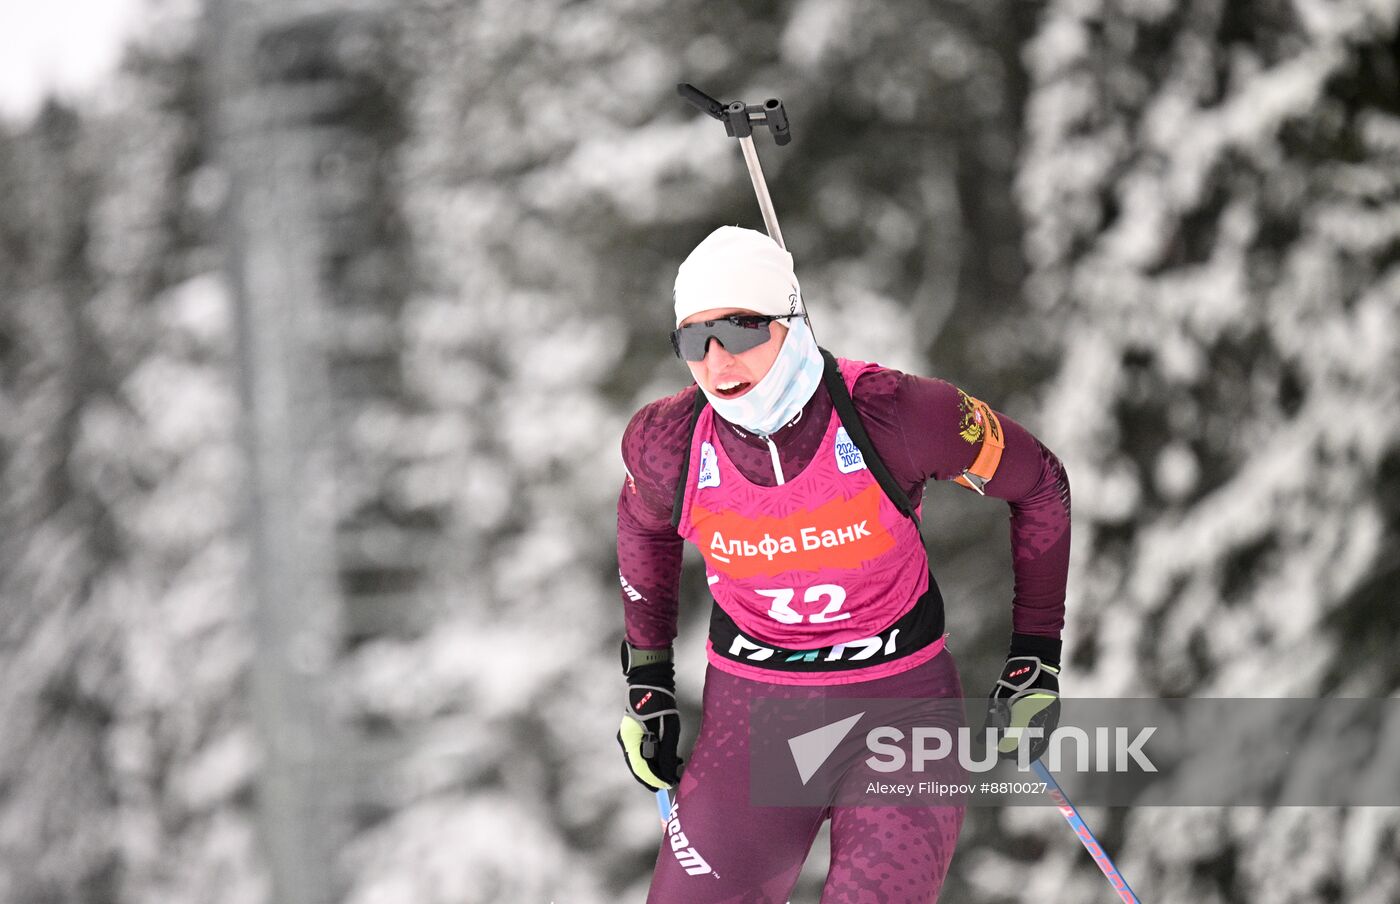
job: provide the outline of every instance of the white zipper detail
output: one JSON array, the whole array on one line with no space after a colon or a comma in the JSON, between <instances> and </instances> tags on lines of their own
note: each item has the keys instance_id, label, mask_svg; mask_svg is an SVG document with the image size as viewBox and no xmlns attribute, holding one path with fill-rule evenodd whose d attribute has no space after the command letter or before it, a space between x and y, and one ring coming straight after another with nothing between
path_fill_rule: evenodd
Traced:
<instances>
[{"instance_id":1,"label":"white zipper detail","mask_svg":"<svg viewBox=\"0 0 1400 904\"><path fill-rule=\"evenodd\" d=\"M780 486L785 484L785 479L781 467L778 452L776 446L770 437L765 436L764 439L769 448L772 463L777 484Z\"/></svg>"}]
</instances>

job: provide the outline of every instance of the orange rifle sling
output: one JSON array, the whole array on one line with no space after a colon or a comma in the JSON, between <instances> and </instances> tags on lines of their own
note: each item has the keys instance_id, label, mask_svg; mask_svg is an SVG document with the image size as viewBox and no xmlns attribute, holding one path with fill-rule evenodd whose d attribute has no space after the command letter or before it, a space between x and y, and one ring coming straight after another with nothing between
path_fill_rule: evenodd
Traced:
<instances>
[{"instance_id":1,"label":"orange rifle sling","mask_svg":"<svg viewBox=\"0 0 1400 904\"><path fill-rule=\"evenodd\" d=\"M954 480L961 485L981 494L985 494L984 489L986 483L992 479L999 465L1005 446L1005 440L997 417L989 406L977 399L969 397L975 411L983 417L982 446L973 464Z\"/></svg>"}]
</instances>

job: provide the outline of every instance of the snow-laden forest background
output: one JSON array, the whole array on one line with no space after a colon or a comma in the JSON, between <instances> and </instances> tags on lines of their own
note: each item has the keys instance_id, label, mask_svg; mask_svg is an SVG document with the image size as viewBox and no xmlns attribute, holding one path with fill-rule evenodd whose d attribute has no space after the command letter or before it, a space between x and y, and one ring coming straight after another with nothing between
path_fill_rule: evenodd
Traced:
<instances>
[{"instance_id":1,"label":"snow-laden forest background","mask_svg":"<svg viewBox=\"0 0 1400 904\"><path fill-rule=\"evenodd\" d=\"M620 602L612 544L621 430L634 409L689 379L666 343L674 267L717 224L762 225L735 145L673 94L682 80L724 99L784 98L795 141L759 149L819 335L834 351L948 379L1021 421L1066 461L1075 494L1065 693L1077 696L1394 696L1400 689L1400 8L1398 0L1021 0L702 2L518 0L215 0L150 3L117 72L94 90L0 124L0 901L16 904L442 904L642 901L658 839L652 802L626 773L613 739L620 707ZM1400 814L1393 808L1089 809L1085 814L1147 902L1400 902ZM927 535L965 685L978 694L995 678L1009 631L1010 576L1005 504L939 485L927 496ZM948 902L1110 901L1107 886L1053 809L972 810L945 888ZM690 563L680 685L693 733L703 662L704 586ZM820 840L793 901L815 902L825 862Z\"/></svg>"}]
</instances>

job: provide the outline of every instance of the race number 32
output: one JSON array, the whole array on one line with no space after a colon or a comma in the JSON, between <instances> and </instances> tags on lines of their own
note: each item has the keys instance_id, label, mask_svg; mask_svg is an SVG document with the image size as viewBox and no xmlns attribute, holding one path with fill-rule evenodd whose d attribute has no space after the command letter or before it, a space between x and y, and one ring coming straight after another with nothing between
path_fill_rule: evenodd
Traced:
<instances>
[{"instance_id":1,"label":"race number 32","mask_svg":"<svg viewBox=\"0 0 1400 904\"><path fill-rule=\"evenodd\" d=\"M803 596L803 603L814 604L826 598L827 604L819 611L806 616L794 610L791 605L796 595L796 589L786 588L754 591L759 595L770 598L772 602L767 614L778 621L787 624L797 624L806 621L816 624L830 623L851 617L851 612L839 612L846 599L846 591L840 585L822 584L808 587Z\"/></svg>"}]
</instances>

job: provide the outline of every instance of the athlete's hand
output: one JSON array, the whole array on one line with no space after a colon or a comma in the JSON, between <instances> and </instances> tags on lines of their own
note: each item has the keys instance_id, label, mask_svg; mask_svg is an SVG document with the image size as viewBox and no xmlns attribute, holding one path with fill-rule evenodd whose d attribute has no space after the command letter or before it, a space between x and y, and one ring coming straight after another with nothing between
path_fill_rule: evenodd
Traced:
<instances>
[{"instance_id":1,"label":"athlete's hand","mask_svg":"<svg viewBox=\"0 0 1400 904\"><path fill-rule=\"evenodd\" d=\"M677 753L680 734L680 718L674 695L674 669L670 650L650 651L632 648L624 641L622 652L624 673L628 681L627 704L617 736L628 766L635 778L650 790L670 789L678 783L682 762Z\"/></svg>"},{"instance_id":2,"label":"athlete's hand","mask_svg":"<svg viewBox=\"0 0 1400 904\"><path fill-rule=\"evenodd\" d=\"M1058 725L1060 712L1058 663L1030 654L1017 655L1015 643L1000 676L989 695L985 727L997 728L1001 733L996 747L1002 759L1016 759L1021 733L1017 729L1040 728L1040 736L1027 736L1029 762L1038 760L1047 749L1050 735Z\"/></svg>"}]
</instances>

